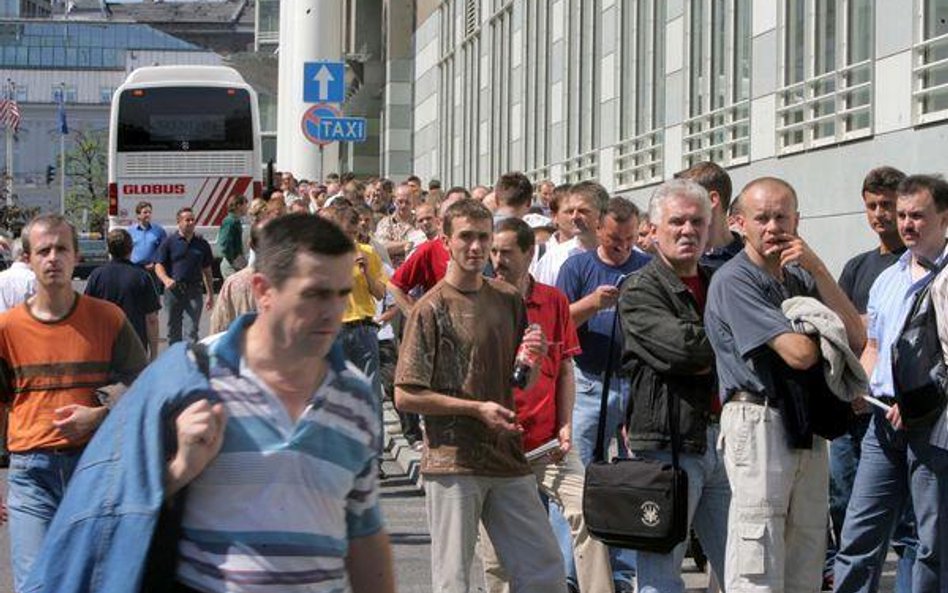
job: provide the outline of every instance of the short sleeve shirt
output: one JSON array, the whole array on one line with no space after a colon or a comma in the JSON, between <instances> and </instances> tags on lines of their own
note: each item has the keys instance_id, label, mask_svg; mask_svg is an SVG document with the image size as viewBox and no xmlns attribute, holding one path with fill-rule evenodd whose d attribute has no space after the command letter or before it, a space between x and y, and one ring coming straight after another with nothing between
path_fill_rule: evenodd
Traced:
<instances>
[{"instance_id":1,"label":"short sleeve shirt","mask_svg":"<svg viewBox=\"0 0 948 593\"><path fill-rule=\"evenodd\" d=\"M524 448L528 451L556 437L557 411L556 398L557 384L561 362L581 353L578 335L569 313L569 303L564 294L556 288L534 281L525 301L529 323L540 324L549 345L548 352L541 365L540 374L534 386L528 391L515 389L517 417L524 429Z\"/></svg>"},{"instance_id":2,"label":"short sleeve shirt","mask_svg":"<svg viewBox=\"0 0 948 593\"><path fill-rule=\"evenodd\" d=\"M714 275L710 284L705 312L705 328L715 353L721 400L725 401L730 394L736 391L743 391L774 396L772 376L755 371L756 355L763 353L769 341L784 333L793 333L793 328L781 310L783 300L796 296L818 297L814 281L807 271L794 265L784 268L784 278L782 283L752 262L745 251L735 256Z\"/></svg>"},{"instance_id":3,"label":"short sleeve shirt","mask_svg":"<svg viewBox=\"0 0 948 593\"><path fill-rule=\"evenodd\" d=\"M880 253L880 249L876 248L860 254L847 261L840 276L838 284L854 305L858 313L865 314L867 310L870 290L874 282L883 271L899 260L900 255L904 252L904 248L898 252Z\"/></svg>"},{"instance_id":4,"label":"short sleeve shirt","mask_svg":"<svg viewBox=\"0 0 948 593\"><path fill-rule=\"evenodd\" d=\"M623 277L641 268L650 261L650 257L634 250L621 266L613 266L602 261L594 250L576 254L567 259L560 270L557 280L557 288L565 293L570 303L574 303L593 292L601 285L613 285L618 286ZM591 318L577 328L582 351L575 359L581 371L586 374L599 375L603 374L609 357L610 342L616 311L614 306L596 312ZM616 330L613 350L613 368L619 368L622 349L622 332Z\"/></svg>"},{"instance_id":5,"label":"short sleeve shirt","mask_svg":"<svg viewBox=\"0 0 948 593\"><path fill-rule=\"evenodd\" d=\"M347 307L343 318L344 322L354 321L374 317L376 312L376 302L369 290L367 280L358 265L353 265L353 289L349 296ZM381 259L371 246L357 242L357 249L365 256L367 269L366 274L384 285L387 279L383 270Z\"/></svg>"},{"instance_id":6,"label":"short sleeve shirt","mask_svg":"<svg viewBox=\"0 0 948 593\"><path fill-rule=\"evenodd\" d=\"M143 345L147 347L146 316L159 310L160 306L154 283L150 276L145 270L126 261L112 261L93 270L86 285L85 294L115 303L122 309L136 333L141 339Z\"/></svg>"},{"instance_id":7,"label":"short sleeve shirt","mask_svg":"<svg viewBox=\"0 0 948 593\"><path fill-rule=\"evenodd\" d=\"M517 348L526 324L526 310L521 296L512 286L487 278L476 292L463 292L442 280L417 302L406 323L395 379L395 386L422 388L466 400L495 402L512 410L515 406L513 390L510 383ZM476 418L460 415L425 415L425 451L422 458L421 471L428 474L460 474L503 477L528 475L531 470L524 457L521 436L493 431Z\"/></svg>"},{"instance_id":8,"label":"short sleeve shirt","mask_svg":"<svg viewBox=\"0 0 948 593\"><path fill-rule=\"evenodd\" d=\"M166 272L175 282L182 283L199 284L202 280L202 269L213 265L213 256L209 243L200 236L194 235L189 242L180 233L176 232L164 240L158 250L156 261L164 266Z\"/></svg>"},{"instance_id":9,"label":"short sleeve shirt","mask_svg":"<svg viewBox=\"0 0 948 593\"><path fill-rule=\"evenodd\" d=\"M137 223L129 226L128 231L132 238L133 242L133 249L130 257L130 261L135 264L141 265L155 262L158 249L167 236L165 229L161 225L151 224L146 228Z\"/></svg>"},{"instance_id":10,"label":"short sleeve shirt","mask_svg":"<svg viewBox=\"0 0 948 593\"><path fill-rule=\"evenodd\" d=\"M446 247L440 238L435 238L424 243L397 269L391 280L393 284L401 290L407 293L417 288L421 288L423 292L427 292L445 276L450 257Z\"/></svg>"}]
</instances>

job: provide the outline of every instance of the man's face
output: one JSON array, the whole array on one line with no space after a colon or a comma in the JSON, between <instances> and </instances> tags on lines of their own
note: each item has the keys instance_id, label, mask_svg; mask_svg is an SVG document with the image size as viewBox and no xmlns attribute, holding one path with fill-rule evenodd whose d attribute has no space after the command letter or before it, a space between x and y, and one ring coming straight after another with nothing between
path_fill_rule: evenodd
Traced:
<instances>
[{"instance_id":1,"label":"man's face","mask_svg":"<svg viewBox=\"0 0 948 593\"><path fill-rule=\"evenodd\" d=\"M639 226L636 244L642 251L650 253L653 251L653 226L649 220L641 220Z\"/></svg>"},{"instance_id":2,"label":"man's face","mask_svg":"<svg viewBox=\"0 0 948 593\"><path fill-rule=\"evenodd\" d=\"M899 196L897 202L897 223L899 234L907 248L915 254L930 258L935 257L944 246L946 230L948 230L948 209L939 213L936 208L935 203L928 190L923 190L913 194Z\"/></svg>"},{"instance_id":3,"label":"man's face","mask_svg":"<svg viewBox=\"0 0 948 593\"><path fill-rule=\"evenodd\" d=\"M585 198L579 195L570 195L565 201L565 207L560 210L568 219L570 228L573 235L583 234L588 236L594 234L599 228L600 224L601 212L596 208Z\"/></svg>"},{"instance_id":4,"label":"man's face","mask_svg":"<svg viewBox=\"0 0 948 593\"><path fill-rule=\"evenodd\" d=\"M295 189L296 183L294 178L291 173L283 173L281 177L281 187L284 191L291 192Z\"/></svg>"},{"instance_id":5,"label":"man's face","mask_svg":"<svg viewBox=\"0 0 948 593\"><path fill-rule=\"evenodd\" d=\"M412 180L408 180L406 184L410 190L411 196L416 197L420 196L421 190L420 184L416 181Z\"/></svg>"},{"instance_id":6,"label":"man's face","mask_svg":"<svg viewBox=\"0 0 948 593\"><path fill-rule=\"evenodd\" d=\"M482 202L486 196L489 192L489 190L483 186L479 186L471 190L471 197L476 200Z\"/></svg>"},{"instance_id":7,"label":"man's face","mask_svg":"<svg viewBox=\"0 0 948 593\"><path fill-rule=\"evenodd\" d=\"M371 234L373 223L373 218L371 213L360 213L359 218L359 226L358 231L360 237L367 237Z\"/></svg>"},{"instance_id":8,"label":"man's face","mask_svg":"<svg viewBox=\"0 0 948 593\"><path fill-rule=\"evenodd\" d=\"M440 229L439 221L434 213L434 209L429 205L422 205L416 210L415 221L417 226L425 235L428 239L432 239L439 233Z\"/></svg>"},{"instance_id":9,"label":"man's face","mask_svg":"<svg viewBox=\"0 0 948 593\"><path fill-rule=\"evenodd\" d=\"M627 221L620 223L611 215L606 215L597 233L599 244L612 262L623 263L628 260L638 235L638 217L632 217Z\"/></svg>"},{"instance_id":10,"label":"man's face","mask_svg":"<svg viewBox=\"0 0 948 593\"><path fill-rule=\"evenodd\" d=\"M30 230L29 236L30 250L28 262L35 275L39 284L46 289L67 287L71 285L71 281L78 255L73 248L73 239L70 228L65 225L50 227L35 224Z\"/></svg>"},{"instance_id":11,"label":"man's face","mask_svg":"<svg viewBox=\"0 0 948 593\"><path fill-rule=\"evenodd\" d=\"M490 255L492 264L497 277L512 285L517 286L527 273L533 254L533 249L523 252L517 242L517 234L513 231L502 231L494 235Z\"/></svg>"},{"instance_id":12,"label":"man's face","mask_svg":"<svg viewBox=\"0 0 948 593\"><path fill-rule=\"evenodd\" d=\"M787 241L796 235L799 216L793 196L786 188L775 184L760 183L750 188L741 199L742 204L738 218L742 226L746 243L761 256L772 261L778 261Z\"/></svg>"},{"instance_id":13,"label":"man's face","mask_svg":"<svg viewBox=\"0 0 948 593\"><path fill-rule=\"evenodd\" d=\"M452 222L452 234L444 239L446 246L455 265L468 274L479 274L483 271L491 245L492 237L492 220L470 220L466 217L457 217Z\"/></svg>"},{"instance_id":14,"label":"man's face","mask_svg":"<svg viewBox=\"0 0 948 593\"><path fill-rule=\"evenodd\" d=\"M710 218L697 200L680 197L673 197L665 201L661 215L661 219L654 227L655 248L674 267L689 267L697 263L704 251L709 236Z\"/></svg>"},{"instance_id":15,"label":"man's face","mask_svg":"<svg viewBox=\"0 0 948 593\"><path fill-rule=\"evenodd\" d=\"M399 217L403 219L410 217L412 209L412 195L410 189L406 186L398 186L393 202L396 208L396 212Z\"/></svg>"},{"instance_id":16,"label":"man's face","mask_svg":"<svg viewBox=\"0 0 948 593\"><path fill-rule=\"evenodd\" d=\"M867 191L863 193L863 200L868 222L873 231L879 235L891 235L897 232L896 211L897 197L895 192L874 193Z\"/></svg>"},{"instance_id":17,"label":"man's face","mask_svg":"<svg viewBox=\"0 0 948 593\"><path fill-rule=\"evenodd\" d=\"M137 214L137 219L139 223L143 226L150 225L152 214L152 207L143 207Z\"/></svg>"},{"instance_id":18,"label":"man's face","mask_svg":"<svg viewBox=\"0 0 948 593\"><path fill-rule=\"evenodd\" d=\"M554 185L547 183L541 185L539 189L539 193L542 203L548 207L553 194Z\"/></svg>"},{"instance_id":19,"label":"man's face","mask_svg":"<svg viewBox=\"0 0 948 593\"><path fill-rule=\"evenodd\" d=\"M353 283L354 256L350 253L337 256L315 255L304 252L296 255L294 274L278 289L261 274L254 274L253 286L260 313L260 320L266 323L276 344L281 348L304 358L322 358L328 353L339 331Z\"/></svg>"},{"instance_id":20,"label":"man's face","mask_svg":"<svg viewBox=\"0 0 948 593\"><path fill-rule=\"evenodd\" d=\"M190 211L184 211L178 215L177 222L178 229L182 236L190 238L193 235L196 222L195 215Z\"/></svg>"},{"instance_id":21,"label":"man's face","mask_svg":"<svg viewBox=\"0 0 948 593\"><path fill-rule=\"evenodd\" d=\"M571 220L571 215L567 207L568 199L561 200L560 209L555 213L553 213L553 220L559 233L558 237L560 241L571 239L575 233L575 228Z\"/></svg>"}]
</instances>

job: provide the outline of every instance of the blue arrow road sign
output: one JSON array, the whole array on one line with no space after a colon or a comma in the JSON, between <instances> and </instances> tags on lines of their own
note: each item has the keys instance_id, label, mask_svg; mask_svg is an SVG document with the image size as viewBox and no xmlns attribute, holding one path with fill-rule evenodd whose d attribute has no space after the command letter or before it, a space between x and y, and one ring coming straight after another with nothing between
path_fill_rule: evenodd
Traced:
<instances>
[{"instance_id":1,"label":"blue arrow road sign","mask_svg":"<svg viewBox=\"0 0 948 593\"><path fill-rule=\"evenodd\" d=\"M347 142L364 142L366 139L366 122L365 118L357 117L323 117L319 119L318 129L318 133L321 140L330 142L334 141Z\"/></svg>"},{"instance_id":2,"label":"blue arrow road sign","mask_svg":"<svg viewBox=\"0 0 948 593\"><path fill-rule=\"evenodd\" d=\"M344 101L345 91L344 63L340 62L319 61L304 63L303 96L303 102L308 103L340 103Z\"/></svg>"}]
</instances>

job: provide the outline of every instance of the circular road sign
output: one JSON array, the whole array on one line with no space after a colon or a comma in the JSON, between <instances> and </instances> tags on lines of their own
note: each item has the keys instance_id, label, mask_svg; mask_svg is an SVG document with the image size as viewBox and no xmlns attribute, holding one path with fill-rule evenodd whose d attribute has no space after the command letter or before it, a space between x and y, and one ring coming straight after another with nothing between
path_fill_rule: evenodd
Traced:
<instances>
[{"instance_id":1,"label":"circular road sign","mask_svg":"<svg viewBox=\"0 0 948 593\"><path fill-rule=\"evenodd\" d=\"M301 127L303 135L312 143L318 146L324 146L332 143L332 141L323 139L320 134L320 122L323 117L341 117L342 113L336 106L326 103L321 103L309 107L304 113L301 119Z\"/></svg>"}]
</instances>

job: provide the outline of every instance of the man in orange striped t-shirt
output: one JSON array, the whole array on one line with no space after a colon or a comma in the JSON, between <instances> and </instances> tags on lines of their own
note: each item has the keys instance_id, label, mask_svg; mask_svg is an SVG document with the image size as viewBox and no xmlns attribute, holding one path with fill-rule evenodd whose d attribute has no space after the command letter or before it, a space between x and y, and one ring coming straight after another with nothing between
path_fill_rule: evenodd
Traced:
<instances>
[{"instance_id":1,"label":"man in orange striped t-shirt","mask_svg":"<svg viewBox=\"0 0 948 593\"><path fill-rule=\"evenodd\" d=\"M11 458L8 476L8 495L5 509L0 504L0 522L9 518L14 587L18 590L24 582L83 448L108 412L95 393L98 388L117 382L129 383L147 363L142 345L120 308L111 303L76 293L71 282L78 252L77 236L71 224L59 215L41 215L30 222L23 232L23 246L36 277L36 293L28 301L0 315L0 403L10 414L7 443Z\"/></svg>"}]
</instances>

